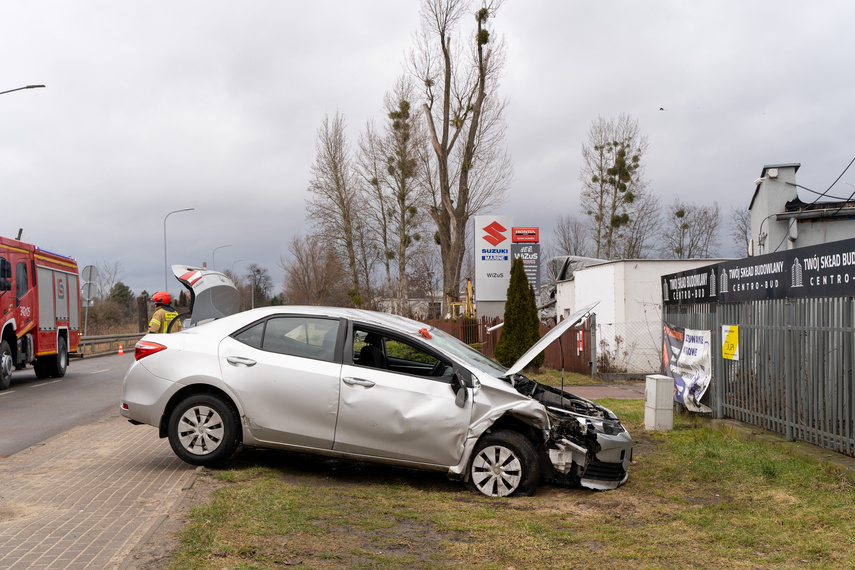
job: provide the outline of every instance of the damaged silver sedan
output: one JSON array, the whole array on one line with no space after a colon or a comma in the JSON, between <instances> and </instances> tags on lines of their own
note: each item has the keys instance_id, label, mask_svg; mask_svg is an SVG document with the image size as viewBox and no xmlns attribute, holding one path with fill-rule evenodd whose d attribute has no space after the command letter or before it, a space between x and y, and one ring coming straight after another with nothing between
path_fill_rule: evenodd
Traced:
<instances>
[{"instance_id":1,"label":"damaged silver sedan","mask_svg":"<svg viewBox=\"0 0 855 570\"><path fill-rule=\"evenodd\" d=\"M520 373L525 365L550 342L592 310L590 305L556 327L508 370L448 334L415 321L391 315L353 309L285 306L262 308L228 316L169 335L147 335L135 346L135 361L125 376L120 412L132 422L155 426L182 460L195 465L214 465L226 461L240 445L281 449L445 472L452 479L465 481L470 488L489 496L530 495L541 481L611 490L626 481L632 449L630 437L614 413L592 402L530 380Z\"/></svg>"}]
</instances>

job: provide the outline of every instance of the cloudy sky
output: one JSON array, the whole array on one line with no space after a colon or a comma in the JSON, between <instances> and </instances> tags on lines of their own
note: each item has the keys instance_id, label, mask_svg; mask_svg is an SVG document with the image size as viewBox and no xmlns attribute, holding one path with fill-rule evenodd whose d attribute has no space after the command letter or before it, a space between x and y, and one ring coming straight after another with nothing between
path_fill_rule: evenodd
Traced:
<instances>
[{"instance_id":1,"label":"cloudy sky","mask_svg":"<svg viewBox=\"0 0 855 570\"><path fill-rule=\"evenodd\" d=\"M4 214L0 234L13 238L22 227L24 240L77 258L79 264L120 263L123 281L136 293L161 289L164 283L164 218L172 209L195 208L167 218L168 263L211 264L214 250L217 269L243 270L249 261L265 266L279 289L285 273L276 265L293 235L305 233L304 207L317 132L325 114L344 113L354 143L367 120L381 118L383 97L399 75L419 24L417 0L244 0L149 0L143 3L100 0L5 0L0 6L0 92L35 83L48 87L0 95L0 184ZM558 213L577 213L581 148L593 119L630 113L650 143L645 169L651 190L665 202L676 198L700 204L719 203L723 213L747 207L763 165L799 162L798 183L823 192L855 157L855 84L850 57L855 53L855 3L842 1L747 0L645 1L507 0L494 25L508 46L507 72L500 91L509 100L507 148L515 166L515 179L507 202L491 213L513 215L515 225L540 226L545 243ZM846 196L855 190L855 167L838 182L834 194ZM722 255L736 252L724 231ZM179 290L170 275L169 289Z\"/></svg>"}]
</instances>

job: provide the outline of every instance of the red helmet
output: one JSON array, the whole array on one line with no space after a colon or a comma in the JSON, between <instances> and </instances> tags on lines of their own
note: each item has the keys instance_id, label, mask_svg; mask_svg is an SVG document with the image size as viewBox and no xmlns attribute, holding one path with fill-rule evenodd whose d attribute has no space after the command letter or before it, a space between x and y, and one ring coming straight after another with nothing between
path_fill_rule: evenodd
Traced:
<instances>
[{"instance_id":1,"label":"red helmet","mask_svg":"<svg viewBox=\"0 0 855 570\"><path fill-rule=\"evenodd\" d=\"M158 291L152 296L152 300L156 305L163 304L168 304L171 299L170 293L163 291Z\"/></svg>"}]
</instances>

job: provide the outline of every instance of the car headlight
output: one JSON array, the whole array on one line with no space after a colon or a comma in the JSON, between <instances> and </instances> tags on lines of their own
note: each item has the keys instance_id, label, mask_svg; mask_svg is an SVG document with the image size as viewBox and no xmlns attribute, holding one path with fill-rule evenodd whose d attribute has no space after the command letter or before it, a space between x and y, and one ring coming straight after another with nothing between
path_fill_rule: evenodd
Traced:
<instances>
[{"instance_id":1,"label":"car headlight","mask_svg":"<svg viewBox=\"0 0 855 570\"><path fill-rule=\"evenodd\" d=\"M600 418L584 417L576 417L577 420L582 429L582 433L597 432L612 435L619 434L625 430L619 421L608 421Z\"/></svg>"}]
</instances>

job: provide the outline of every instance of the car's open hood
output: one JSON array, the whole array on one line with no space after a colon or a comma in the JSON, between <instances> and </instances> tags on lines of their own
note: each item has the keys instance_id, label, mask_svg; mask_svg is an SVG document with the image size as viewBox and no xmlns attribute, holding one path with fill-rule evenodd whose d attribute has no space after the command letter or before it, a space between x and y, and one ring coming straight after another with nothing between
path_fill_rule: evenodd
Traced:
<instances>
[{"instance_id":1,"label":"car's open hood","mask_svg":"<svg viewBox=\"0 0 855 570\"><path fill-rule=\"evenodd\" d=\"M215 319L238 313L240 309L240 294L232 280L222 273L201 268L183 265L172 265L172 271L175 276L190 292L190 306L191 314L190 321L186 326L192 326L208 320Z\"/></svg>"},{"instance_id":2,"label":"car's open hood","mask_svg":"<svg viewBox=\"0 0 855 570\"><path fill-rule=\"evenodd\" d=\"M576 325L588 315L600 301L596 301L578 310L574 313L560 322L521 356L519 360L510 367L507 371L507 376L511 376L522 371L538 354L544 350L570 328Z\"/></svg>"}]
</instances>

